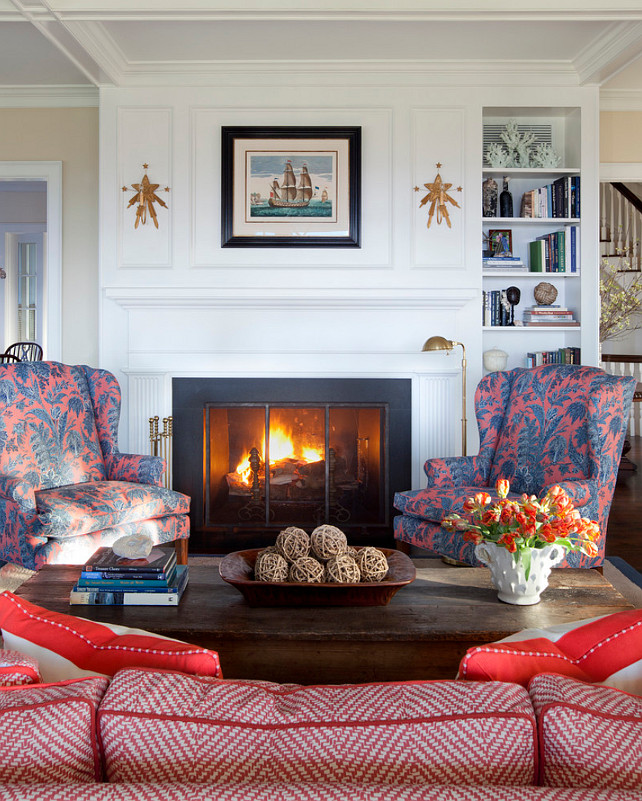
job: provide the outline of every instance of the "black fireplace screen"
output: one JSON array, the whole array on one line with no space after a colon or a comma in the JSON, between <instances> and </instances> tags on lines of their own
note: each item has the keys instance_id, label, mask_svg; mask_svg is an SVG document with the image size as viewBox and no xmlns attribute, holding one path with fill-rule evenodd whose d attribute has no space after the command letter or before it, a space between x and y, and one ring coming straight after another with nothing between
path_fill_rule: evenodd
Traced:
<instances>
[{"instance_id":1,"label":"black fireplace screen","mask_svg":"<svg viewBox=\"0 0 642 801\"><path fill-rule=\"evenodd\" d=\"M385 522L386 444L388 409L386 405L311 405L253 404L229 405L207 404L205 411L205 446L206 450L205 515L207 526L252 522L283 527L292 524L310 527L326 522L349 525Z\"/></svg>"},{"instance_id":2,"label":"black fireplace screen","mask_svg":"<svg viewBox=\"0 0 642 801\"><path fill-rule=\"evenodd\" d=\"M173 383L174 449L174 488L192 496L190 550L194 552L223 552L272 544L280 529L293 525L309 530L323 523L332 523L345 531L351 544L392 545L393 492L410 488L410 438L411 404L410 379L248 379L174 378Z\"/></svg>"}]
</instances>

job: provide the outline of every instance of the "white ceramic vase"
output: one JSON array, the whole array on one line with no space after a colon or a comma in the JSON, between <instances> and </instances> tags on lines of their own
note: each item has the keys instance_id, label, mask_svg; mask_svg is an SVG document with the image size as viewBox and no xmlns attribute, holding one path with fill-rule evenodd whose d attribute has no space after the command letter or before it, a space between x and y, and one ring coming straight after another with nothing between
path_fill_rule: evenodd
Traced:
<instances>
[{"instance_id":1,"label":"white ceramic vase","mask_svg":"<svg viewBox=\"0 0 642 801\"><path fill-rule=\"evenodd\" d=\"M528 581L525 577L525 569L521 559L516 561L513 554L503 547L489 542L477 544L475 551L476 558L489 568L493 583L498 592L498 598L504 602L519 605L531 605L539 602L541 593L547 588L551 569L565 557L565 549L555 544L548 545L541 549L531 549L531 565Z\"/></svg>"}]
</instances>

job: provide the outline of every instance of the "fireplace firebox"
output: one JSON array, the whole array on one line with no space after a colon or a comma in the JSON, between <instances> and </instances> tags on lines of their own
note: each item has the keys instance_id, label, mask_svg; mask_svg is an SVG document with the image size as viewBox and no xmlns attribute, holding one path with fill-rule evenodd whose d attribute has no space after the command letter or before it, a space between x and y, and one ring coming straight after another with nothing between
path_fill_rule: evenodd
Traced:
<instances>
[{"instance_id":1,"label":"fireplace firebox","mask_svg":"<svg viewBox=\"0 0 642 801\"><path fill-rule=\"evenodd\" d=\"M309 531L323 523L332 523L345 531L351 544L392 545L392 498L395 491L410 487L410 379L278 379L174 378L173 385L174 449L174 488L192 496L190 549L194 552L217 553L272 544L279 530L296 524Z\"/></svg>"}]
</instances>

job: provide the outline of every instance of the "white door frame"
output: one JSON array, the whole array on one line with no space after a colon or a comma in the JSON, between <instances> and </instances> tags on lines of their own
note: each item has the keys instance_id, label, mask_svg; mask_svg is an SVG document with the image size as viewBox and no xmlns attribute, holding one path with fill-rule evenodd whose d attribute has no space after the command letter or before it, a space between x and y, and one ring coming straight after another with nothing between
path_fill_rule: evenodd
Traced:
<instances>
[{"instance_id":1,"label":"white door frame","mask_svg":"<svg viewBox=\"0 0 642 801\"><path fill-rule=\"evenodd\" d=\"M46 268L44 291L43 349L46 360L62 361L62 180L62 161L0 161L0 180L47 181L47 211Z\"/></svg>"}]
</instances>

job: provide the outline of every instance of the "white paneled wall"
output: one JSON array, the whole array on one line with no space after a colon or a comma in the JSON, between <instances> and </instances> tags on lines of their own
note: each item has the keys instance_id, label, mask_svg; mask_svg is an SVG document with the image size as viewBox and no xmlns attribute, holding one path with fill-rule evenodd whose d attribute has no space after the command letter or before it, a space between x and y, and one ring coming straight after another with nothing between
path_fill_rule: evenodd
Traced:
<instances>
[{"instance_id":1,"label":"white paneled wall","mask_svg":"<svg viewBox=\"0 0 642 801\"><path fill-rule=\"evenodd\" d=\"M460 454L460 362L451 355L421 353L422 343L433 334L465 343L468 359L468 453L476 453L477 436L473 406L474 388L482 375L481 310L481 107L498 103L548 106L552 101L586 108L585 140L593 142L598 94L596 88L534 86L530 77L526 101L523 86L497 86L496 76L477 76L473 82L425 75L409 66L408 70L376 77L360 72L297 75L242 73L222 77L219 86L101 88L100 142L101 176L101 282L100 361L121 378L125 397L121 434L122 446L140 450L147 443L148 417L170 413L172 376L411 377L413 389L413 484L421 485L421 466L427 457ZM361 248L221 248L221 126L360 126L362 130L362 191ZM134 229L135 210L126 206L133 192L122 190L141 179L147 163L149 180L171 190L161 195L170 208L158 210L159 229L148 224ZM418 205L438 172L458 205L448 204L450 222L426 224L430 207Z\"/></svg>"}]
</instances>

